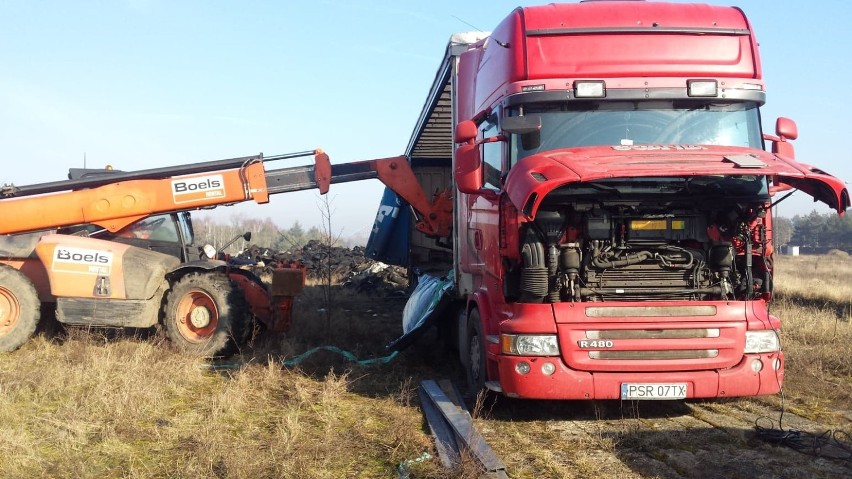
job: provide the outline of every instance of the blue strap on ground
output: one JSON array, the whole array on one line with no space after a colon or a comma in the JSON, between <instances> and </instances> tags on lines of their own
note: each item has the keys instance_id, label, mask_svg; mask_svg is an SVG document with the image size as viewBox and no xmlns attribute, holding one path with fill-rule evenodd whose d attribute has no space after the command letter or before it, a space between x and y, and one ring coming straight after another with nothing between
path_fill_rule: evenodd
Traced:
<instances>
[{"instance_id":1,"label":"blue strap on ground","mask_svg":"<svg viewBox=\"0 0 852 479\"><path fill-rule=\"evenodd\" d=\"M414 459L407 460L399 464L397 470L399 479L410 479L409 469L412 464L416 463L420 463L432 459L432 455L427 452L423 452L420 456Z\"/></svg>"},{"instance_id":2,"label":"blue strap on ground","mask_svg":"<svg viewBox=\"0 0 852 479\"><path fill-rule=\"evenodd\" d=\"M358 359L353 353L346 351L334 346L322 346L313 348L293 358L281 362L285 367L289 367L297 365L316 352L323 350L333 352L341 355L347 360L363 366L367 366L375 364L384 364L389 362L398 354L397 350L388 355L383 357L364 359Z\"/></svg>"}]
</instances>

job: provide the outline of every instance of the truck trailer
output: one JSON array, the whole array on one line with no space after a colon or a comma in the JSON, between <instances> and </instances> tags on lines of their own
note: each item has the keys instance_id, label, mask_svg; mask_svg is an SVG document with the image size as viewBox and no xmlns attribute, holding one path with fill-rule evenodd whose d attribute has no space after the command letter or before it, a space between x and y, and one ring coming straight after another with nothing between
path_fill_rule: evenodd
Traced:
<instances>
[{"instance_id":1,"label":"truck trailer","mask_svg":"<svg viewBox=\"0 0 852 479\"><path fill-rule=\"evenodd\" d=\"M453 233L437 241L411 227L404 202L386 192L368 247L368 254L419 270L450 276L455 313L441 319L441 329L458 354L472 392L487 389L517 398L656 400L777 394L783 382L784 360L779 335L780 321L769 309L773 288L773 206L798 188L842 215L851 202L843 182L817 168L796 161L792 142L798 135L794 121L779 117L773 135L763 134L760 108L767 100L756 37L743 11L735 7L631 1L593 1L517 8L490 33L453 34L405 152L425 191L450 190L453 194Z\"/></svg>"}]
</instances>

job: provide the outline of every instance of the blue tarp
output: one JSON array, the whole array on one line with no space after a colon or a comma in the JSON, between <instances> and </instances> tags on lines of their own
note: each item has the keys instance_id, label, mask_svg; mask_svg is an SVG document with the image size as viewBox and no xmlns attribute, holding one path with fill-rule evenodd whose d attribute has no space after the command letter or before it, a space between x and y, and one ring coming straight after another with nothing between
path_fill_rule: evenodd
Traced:
<instances>
[{"instance_id":1,"label":"blue tarp","mask_svg":"<svg viewBox=\"0 0 852 479\"><path fill-rule=\"evenodd\" d=\"M366 248L365 255L369 258L389 264L407 267L409 259L410 228L411 214L409 205L398 197L392 190L386 188L382 198Z\"/></svg>"}]
</instances>

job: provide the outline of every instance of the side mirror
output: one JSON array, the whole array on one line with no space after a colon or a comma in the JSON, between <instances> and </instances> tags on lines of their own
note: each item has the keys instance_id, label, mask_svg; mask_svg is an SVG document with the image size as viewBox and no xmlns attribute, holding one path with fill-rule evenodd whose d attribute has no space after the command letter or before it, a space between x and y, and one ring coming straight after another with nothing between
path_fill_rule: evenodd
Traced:
<instances>
[{"instance_id":1,"label":"side mirror","mask_svg":"<svg viewBox=\"0 0 852 479\"><path fill-rule=\"evenodd\" d=\"M540 131L542 127L541 118L539 115L526 115L524 116L518 116L506 117L502 119L501 127L504 132L522 135Z\"/></svg>"},{"instance_id":2,"label":"side mirror","mask_svg":"<svg viewBox=\"0 0 852 479\"><path fill-rule=\"evenodd\" d=\"M521 145L526 150L530 150L538 148L541 143L541 133L542 124L540 115L525 115L523 116L506 117L502 119L501 127L504 133L516 134L520 135Z\"/></svg>"},{"instance_id":3,"label":"side mirror","mask_svg":"<svg viewBox=\"0 0 852 479\"><path fill-rule=\"evenodd\" d=\"M217 253L223 253L228 247L242 237L246 241L250 241L252 236L250 230L240 235L238 235L233 238L220 248Z\"/></svg>"},{"instance_id":4,"label":"side mirror","mask_svg":"<svg viewBox=\"0 0 852 479\"><path fill-rule=\"evenodd\" d=\"M779 117L776 122L776 133L777 137L769 139L773 141L772 150L773 153L793 159L795 156L794 148L791 141L797 139L798 133L796 124L792 119L784 117Z\"/></svg>"},{"instance_id":5,"label":"side mirror","mask_svg":"<svg viewBox=\"0 0 852 479\"><path fill-rule=\"evenodd\" d=\"M476 124L471 120L465 120L457 124L454 135L454 143L470 143L477 137L478 131Z\"/></svg>"},{"instance_id":6,"label":"side mirror","mask_svg":"<svg viewBox=\"0 0 852 479\"><path fill-rule=\"evenodd\" d=\"M482 187L482 174L481 169L482 163L480 153L479 145L473 144L465 144L457 148L455 152L454 180L459 191L466 194L474 194L479 192Z\"/></svg>"},{"instance_id":7,"label":"side mirror","mask_svg":"<svg viewBox=\"0 0 852 479\"><path fill-rule=\"evenodd\" d=\"M782 141L787 140L794 140L798 138L798 134L797 127L796 123L792 119L784 117L779 117L776 122L776 135L782 139Z\"/></svg>"}]
</instances>

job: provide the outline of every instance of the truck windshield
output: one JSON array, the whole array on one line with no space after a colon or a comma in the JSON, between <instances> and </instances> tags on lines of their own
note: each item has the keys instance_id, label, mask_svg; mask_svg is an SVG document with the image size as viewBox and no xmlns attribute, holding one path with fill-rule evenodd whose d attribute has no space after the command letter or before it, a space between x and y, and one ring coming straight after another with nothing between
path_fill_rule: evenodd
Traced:
<instances>
[{"instance_id":1,"label":"truck windshield","mask_svg":"<svg viewBox=\"0 0 852 479\"><path fill-rule=\"evenodd\" d=\"M509 116L526 115L538 115L541 119L541 134L511 135L512 164L529 155L557 149L592 146L619 145L709 145L749 147L763 149L757 104L749 102L722 103L690 100L666 101L636 101L565 102L556 104L527 104L515 107L509 111Z\"/></svg>"}]
</instances>

